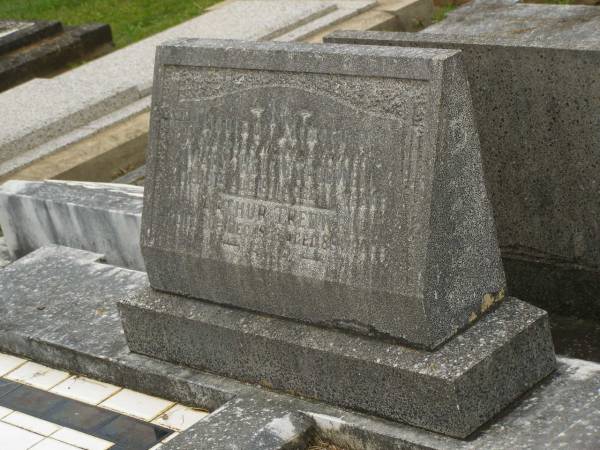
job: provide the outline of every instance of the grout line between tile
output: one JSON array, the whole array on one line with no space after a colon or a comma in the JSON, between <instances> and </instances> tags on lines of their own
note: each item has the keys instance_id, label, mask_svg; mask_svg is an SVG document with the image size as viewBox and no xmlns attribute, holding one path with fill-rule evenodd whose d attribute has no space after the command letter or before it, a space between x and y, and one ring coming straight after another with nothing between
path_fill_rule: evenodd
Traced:
<instances>
[{"instance_id":1,"label":"grout line between tile","mask_svg":"<svg viewBox=\"0 0 600 450\"><path fill-rule=\"evenodd\" d=\"M42 434L38 432L21 426L21 425L5 421L4 419L6 418L11 414L9 414L1 418L0 422L25 431L38 435L44 438L48 437L49 436ZM18 411L13 411L10 413L15 412L20 412ZM52 423L55 425L59 426L61 426L56 424ZM42 420L44 419L39 419ZM51 423L53 422L48 422Z\"/></svg>"},{"instance_id":2,"label":"grout line between tile","mask_svg":"<svg viewBox=\"0 0 600 450\"><path fill-rule=\"evenodd\" d=\"M6 354L7 353L0 353L0 357L5 356L13 356L24 360L20 363L20 364L9 371L1 375L0 378L4 378L7 379L6 377L13 372L28 362L30 362L30 360L23 358L19 356Z\"/></svg>"},{"instance_id":3,"label":"grout line between tile","mask_svg":"<svg viewBox=\"0 0 600 450\"><path fill-rule=\"evenodd\" d=\"M152 423L152 421L156 420L156 419L167 411L172 408L177 404L175 403L174 403L170 405L161 410L160 412L153 417L146 421L149 423Z\"/></svg>"},{"instance_id":4,"label":"grout line between tile","mask_svg":"<svg viewBox=\"0 0 600 450\"><path fill-rule=\"evenodd\" d=\"M109 409L100 405L103 403L107 401L119 393L125 388L121 387L120 386L119 390L118 390L105 399L100 402L97 406L101 407L105 409Z\"/></svg>"}]
</instances>

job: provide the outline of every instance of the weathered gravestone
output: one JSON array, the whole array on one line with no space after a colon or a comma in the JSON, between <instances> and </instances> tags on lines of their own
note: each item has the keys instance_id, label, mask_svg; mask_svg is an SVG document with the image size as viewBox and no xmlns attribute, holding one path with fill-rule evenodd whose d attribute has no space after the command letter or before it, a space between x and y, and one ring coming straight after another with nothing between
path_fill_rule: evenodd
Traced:
<instances>
[{"instance_id":1,"label":"weathered gravestone","mask_svg":"<svg viewBox=\"0 0 600 450\"><path fill-rule=\"evenodd\" d=\"M510 293L547 309L564 314L600 318L600 303L596 294L600 286L600 229L598 225L600 202L598 191L600 154L600 33L592 33L585 39L573 39L582 33L568 31L575 26L570 20L559 21L556 13L552 35L547 28L536 28L526 38L517 32L510 37L492 37L485 35L411 33L337 32L325 38L328 43L384 45L408 47L460 49L462 53L470 86L480 139L485 180L494 212ZM575 22L600 31L600 8L580 7L591 10L586 21L581 17Z\"/></svg>"},{"instance_id":2,"label":"weathered gravestone","mask_svg":"<svg viewBox=\"0 0 600 450\"><path fill-rule=\"evenodd\" d=\"M492 217L483 182L478 139L473 120L469 92L459 52L450 50L252 43L233 41L179 40L158 48L141 242L151 288L119 304L130 350L355 408L456 436L466 436L554 368L554 357L545 312L511 298L503 303L504 280Z\"/></svg>"},{"instance_id":3,"label":"weathered gravestone","mask_svg":"<svg viewBox=\"0 0 600 450\"><path fill-rule=\"evenodd\" d=\"M279 47L225 49L203 46L195 49L177 45L160 50L160 87L155 93L152 149L149 155L142 247L151 284L158 289L309 322L395 338L429 348L435 347L473 320L505 288L491 215L481 176L477 135L473 126L469 95L455 51L400 51L402 59L393 59L384 49L372 52L299 49L291 54ZM185 67L174 66L174 61L183 61Z\"/></svg>"}]
</instances>

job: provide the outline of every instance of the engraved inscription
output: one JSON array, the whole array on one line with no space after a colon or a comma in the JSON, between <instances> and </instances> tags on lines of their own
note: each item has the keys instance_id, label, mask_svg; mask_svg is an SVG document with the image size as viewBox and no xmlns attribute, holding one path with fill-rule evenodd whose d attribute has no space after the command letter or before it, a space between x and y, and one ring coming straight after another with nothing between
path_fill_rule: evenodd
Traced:
<instances>
[{"instance_id":1,"label":"engraved inscription","mask_svg":"<svg viewBox=\"0 0 600 450\"><path fill-rule=\"evenodd\" d=\"M155 236L154 245L201 253L203 258L316 279L392 290L399 283L417 283L419 275L408 270L415 257L413 241L420 231L420 218L410 211L424 191L424 180L419 177L423 165L432 163L423 156L424 96L416 96L411 103L412 113L400 119L365 112L327 95L283 87L271 86L191 101L180 101L177 107L160 112L159 144L171 151L161 153L178 162L157 161L177 170L169 192L154 193L167 196L180 206L170 218L156 217L152 220L171 221L173 236ZM391 231L388 223L399 223ZM390 253L403 257L390 259Z\"/></svg>"}]
</instances>

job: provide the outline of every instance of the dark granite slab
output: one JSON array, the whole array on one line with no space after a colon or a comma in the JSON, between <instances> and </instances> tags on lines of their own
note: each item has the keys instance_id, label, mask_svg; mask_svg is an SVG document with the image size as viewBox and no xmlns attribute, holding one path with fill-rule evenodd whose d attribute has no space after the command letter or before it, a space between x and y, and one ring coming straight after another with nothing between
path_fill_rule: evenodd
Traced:
<instances>
[{"instance_id":1,"label":"dark granite slab","mask_svg":"<svg viewBox=\"0 0 600 450\"><path fill-rule=\"evenodd\" d=\"M64 26L59 22L28 22L0 21L0 34L2 28L15 27L16 31L0 36L0 91L5 90L34 78L51 76L61 71L68 69L69 64L81 62L91 59L112 50L112 33L109 25L103 24L86 24L78 26Z\"/></svg>"},{"instance_id":2,"label":"dark granite slab","mask_svg":"<svg viewBox=\"0 0 600 450\"><path fill-rule=\"evenodd\" d=\"M518 33L495 36L482 35L448 34L452 28L441 34L415 33L337 32L326 38L326 42L460 49L464 60L478 125L486 185L492 203L510 294L560 314L575 314L600 320L600 301L596 294L600 281L600 244L598 180L600 133L600 76L600 7L580 7L592 14L580 17L580 24L598 29L580 40L568 21L560 22L561 13L555 13L554 27L543 28L554 37L547 39Z\"/></svg>"},{"instance_id":3,"label":"dark granite slab","mask_svg":"<svg viewBox=\"0 0 600 450\"><path fill-rule=\"evenodd\" d=\"M28 22L22 21L0 20L0 58L5 54L20 47L26 46L34 42L57 34L63 32L63 27L61 23L56 21L40 21Z\"/></svg>"}]
</instances>

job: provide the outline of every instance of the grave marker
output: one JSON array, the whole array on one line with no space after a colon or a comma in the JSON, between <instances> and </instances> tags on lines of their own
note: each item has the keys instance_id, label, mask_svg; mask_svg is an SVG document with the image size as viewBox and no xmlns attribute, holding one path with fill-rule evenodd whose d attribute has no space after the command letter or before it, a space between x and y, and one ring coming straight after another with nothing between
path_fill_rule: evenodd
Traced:
<instances>
[{"instance_id":1,"label":"grave marker","mask_svg":"<svg viewBox=\"0 0 600 450\"><path fill-rule=\"evenodd\" d=\"M502 303L504 280L490 207L486 197L469 92L459 52L435 49L254 43L236 41L178 40L158 48L141 238L141 244L151 284L118 304L130 351L359 410L458 437L467 436L554 369L555 361L546 312L510 297Z\"/></svg>"},{"instance_id":2,"label":"grave marker","mask_svg":"<svg viewBox=\"0 0 600 450\"><path fill-rule=\"evenodd\" d=\"M481 315L502 294L504 282L490 209L481 176L478 141L470 108L470 98L456 51L406 49L365 51L355 47L313 47L266 44L250 46L231 41L179 41L158 50L158 83L153 100L151 145L148 157L142 248L153 288L325 326L345 328L376 336L386 336L426 348L434 348Z\"/></svg>"}]
</instances>

